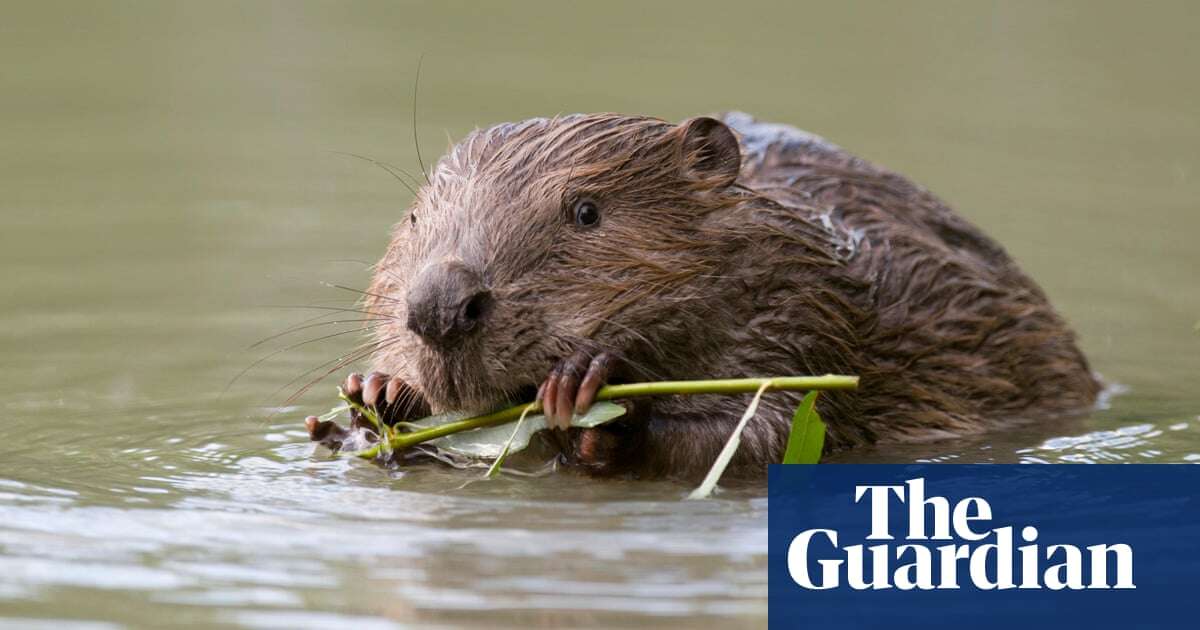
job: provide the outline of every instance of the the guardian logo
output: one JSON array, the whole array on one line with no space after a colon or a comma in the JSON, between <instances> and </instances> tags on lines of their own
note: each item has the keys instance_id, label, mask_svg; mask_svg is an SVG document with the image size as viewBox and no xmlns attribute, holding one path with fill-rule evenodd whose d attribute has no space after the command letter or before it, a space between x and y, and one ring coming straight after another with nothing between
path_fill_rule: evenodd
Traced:
<instances>
[{"instance_id":1,"label":"the guardian logo","mask_svg":"<svg viewBox=\"0 0 1200 630\"><path fill-rule=\"evenodd\" d=\"M907 509L907 531L899 538L905 543L888 542L840 546L838 531L830 529L808 529L793 537L787 549L787 570L794 582L805 589L826 590L846 585L855 590L928 590L959 589L969 585L981 590L1030 589L1040 590L1133 589L1133 548L1127 544L1094 544L1083 549L1067 544L1038 545L1039 530L1032 526L1017 527L1010 525L991 528L992 508L984 498L970 497L952 504L946 497L925 495L925 478L907 479L903 485L856 485L854 503L870 506L870 532L867 541L897 541L897 533L890 530L889 509Z\"/></svg>"}]
</instances>

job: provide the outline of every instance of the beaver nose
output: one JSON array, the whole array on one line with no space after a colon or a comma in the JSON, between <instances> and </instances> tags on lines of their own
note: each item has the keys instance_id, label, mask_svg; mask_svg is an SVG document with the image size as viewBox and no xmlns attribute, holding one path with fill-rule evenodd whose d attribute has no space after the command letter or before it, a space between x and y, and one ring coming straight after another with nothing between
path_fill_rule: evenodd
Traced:
<instances>
[{"instance_id":1,"label":"beaver nose","mask_svg":"<svg viewBox=\"0 0 1200 630\"><path fill-rule=\"evenodd\" d=\"M451 260L428 265L418 276L407 296L408 315L407 327L431 345L448 346L462 339L479 328L491 304L491 292L486 289L480 276L461 261Z\"/></svg>"}]
</instances>

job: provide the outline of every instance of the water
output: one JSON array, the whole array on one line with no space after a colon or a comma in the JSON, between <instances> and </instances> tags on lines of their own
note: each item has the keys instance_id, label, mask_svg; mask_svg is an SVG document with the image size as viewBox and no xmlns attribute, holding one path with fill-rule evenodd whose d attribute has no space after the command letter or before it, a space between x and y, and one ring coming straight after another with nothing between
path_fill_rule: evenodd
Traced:
<instances>
[{"instance_id":1,"label":"water","mask_svg":"<svg viewBox=\"0 0 1200 630\"><path fill-rule=\"evenodd\" d=\"M687 489L669 484L596 482L565 476L463 484L462 474L432 470L390 475L357 462L331 461L305 444L300 418L331 406L334 380L327 378L293 408L279 409L300 375L360 341L352 334L300 346L268 359L220 395L234 375L287 340L247 352L247 346L318 313L284 305L350 306L356 296L321 283L362 287L410 193L384 173L336 151L360 153L416 169L411 108L417 59L425 53L417 127L426 162L476 125L560 112L613 110L679 118L733 107L804 127L913 177L943 195L1007 246L1075 325L1097 370L1127 389L1105 409L1079 421L930 445L869 449L837 456L838 461L1180 462L1200 460L1200 293L1197 288L1200 180L1200 84L1193 80L1200 30L1188 4L1127 7L1080 4L889 5L772 9L722 3L647 6L609 2L601 7L266 3L5 5L0 25L0 390L0 627L83 628L234 625L252 628L595 625L756 627L765 621L765 500L760 491L740 491L706 502L680 502ZM311 328L292 342L350 329L352 325Z\"/></svg>"}]
</instances>

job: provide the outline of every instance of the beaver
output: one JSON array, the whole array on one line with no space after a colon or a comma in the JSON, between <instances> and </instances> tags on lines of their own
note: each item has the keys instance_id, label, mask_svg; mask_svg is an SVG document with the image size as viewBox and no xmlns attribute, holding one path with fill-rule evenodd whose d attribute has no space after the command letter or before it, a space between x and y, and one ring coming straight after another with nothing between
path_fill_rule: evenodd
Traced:
<instances>
[{"instance_id":1,"label":"beaver","mask_svg":"<svg viewBox=\"0 0 1200 630\"><path fill-rule=\"evenodd\" d=\"M979 432L1012 421L1048 420L1088 410L1100 388L1070 329L1041 290L996 243L924 188L808 132L734 112L675 124L649 117L608 114L571 115L495 125L469 134L435 165L374 271L364 308L376 318L371 375L351 374L344 387L349 395L378 410L387 422L452 409L480 412L538 395L554 428L548 433L564 463L591 474L694 479L706 473L746 407L749 397L683 396L630 401L628 415L602 428L565 430L572 411L589 408L600 385L617 382L836 373L860 375L860 389L821 395L818 407L827 424L826 451L885 441L929 440ZM746 428L727 475L760 478L782 455L799 394L769 393Z\"/></svg>"}]
</instances>

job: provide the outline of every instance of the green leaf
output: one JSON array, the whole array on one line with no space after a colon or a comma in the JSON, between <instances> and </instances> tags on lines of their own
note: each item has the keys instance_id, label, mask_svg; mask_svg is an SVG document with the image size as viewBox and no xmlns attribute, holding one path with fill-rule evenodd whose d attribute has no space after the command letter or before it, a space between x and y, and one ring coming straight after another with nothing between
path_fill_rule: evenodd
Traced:
<instances>
[{"instance_id":1,"label":"green leaf","mask_svg":"<svg viewBox=\"0 0 1200 630\"><path fill-rule=\"evenodd\" d=\"M429 444L456 454L474 458L495 459L518 452L527 447L533 434L548 427L544 414L530 415L515 429L510 425L502 425L465 431L431 440ZM570 426L589 428L608 422L626 413L626 407L610 402L601 401L593 404L587 413L581 416L577 415L572 418ZM412 423L421 429L463 419L463 414L448 414L426 418Z\"/></svg>"},{"instance_id":2,"label":"green leaf","mask_svg":"<svg viewBox=\"0 0 1200 630\"><path fill-rule=\"evenodd\" d=\"M791 429L782 464L817 464L821 458L824 442L826 427L815 408L815 403L820 391L814 390L806 394L793 417Z\"/></svg>"}]
</instances>

